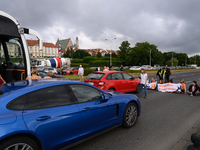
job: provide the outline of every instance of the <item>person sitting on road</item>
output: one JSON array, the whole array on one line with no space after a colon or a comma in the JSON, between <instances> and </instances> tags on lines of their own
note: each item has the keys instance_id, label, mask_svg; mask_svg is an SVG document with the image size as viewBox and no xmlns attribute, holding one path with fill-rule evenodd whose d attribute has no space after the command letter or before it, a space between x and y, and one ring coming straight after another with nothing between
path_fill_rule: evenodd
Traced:
<instances>
[{"instance_id":1,"label":"person sitting on road","mask_svg":"<svg viewBox=\"0 0 200 150\"><path fill-rule=\"evenodd\" d=\"M53 72L52 71L48 71L47 74L48 75L44 77L45 79L52 78Z\"/></svg>"},{"instance_id":2,"label":"person sitting on road","mask_svg":"<svg viewBox=\"0 0 200 150\"><path fill-rule=\"evenodd\" d=\"M156 81L154 77L153 76L151 79L151 83L157 82Z\"/></svg>"},{"instance_id":3,"label":"person sitting on road","mask_svg":"<svg viewBox=\"0 0 200 150\"><path fill-rule=\"evenodd\" d=\"M197 96L199 92L196 92L200 89L199 88L196 81L194 81L193 80L192 85L189 86L188 93L190 96Z\"/></svg>"},{"instance_id":4,"label":"person sitting on road","mask_svg":"<svg viewBox=\"0 0 200 150\"><path fill-rule=\"evenodd\" d=\"M181 93L187 94L186 93L186 86L184 82L184 79L181 79L179 83L180 85L181 83Z\"/></svg>"},{"instance_id":5,"label":"person sitting on road","mask_svg":"<svg viewBox=\"0 0 200 150\"><path fill-rule=\"evenodd\" d=\"M33 79L41 79L41 77L37 75L38 71L39 70L35 67L32 67L31 70L31 74L32 74L30 79L29 75L26 79L26 80Z\"/></svg>"},{"instance_id":6,"label":"person sitting on road","mask_svg":"<svg viewBox=\"0 0 200 150\"><path fill-rule=\"evenodd\" d=\"M170 78L169 83L173 83L173 79L171 79Z\"/></svg>"},{"instance_id":7,"label":"person sitting on road","mask_svg":"<svg viewBox=\"0 0 200 150\"><path fill-rule=\"evenodd\" d=\"M160 79L159 82L159 84L163 84L164 83L162 79Z\"/></svg>"}]
</instances>

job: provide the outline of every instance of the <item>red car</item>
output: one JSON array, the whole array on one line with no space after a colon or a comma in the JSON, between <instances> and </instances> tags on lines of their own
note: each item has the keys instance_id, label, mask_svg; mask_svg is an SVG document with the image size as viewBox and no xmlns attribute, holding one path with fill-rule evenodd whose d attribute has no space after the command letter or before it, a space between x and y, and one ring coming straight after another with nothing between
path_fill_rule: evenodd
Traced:
<instances>
[{"instance_id":1,"label":"red car","mask_svg":"<svg viewBox=\"0 0 200 150\"><path fill-rule=\"evenodd\" d=\"M140 79L137 79L133 77L129 74L125 72L121 71L96 71L89 75L88 75L84 81L84 82L95 86L101 89L106 90L110 90L122 92L130 92L135 91L139 92L139 89Z\"/></svg>"},{"instance_id":2,"label":"red car","mask_svg":"<svg viewBox=\"0 0 200 150\"><path fill-rule=\"evenodd\" d=\"M61 70L61 71L63 75L67 75L78 74L78 69L80 68L76 67L73 67L75 68L68 68L64 70Z\"/></svg>"}]
</instances>

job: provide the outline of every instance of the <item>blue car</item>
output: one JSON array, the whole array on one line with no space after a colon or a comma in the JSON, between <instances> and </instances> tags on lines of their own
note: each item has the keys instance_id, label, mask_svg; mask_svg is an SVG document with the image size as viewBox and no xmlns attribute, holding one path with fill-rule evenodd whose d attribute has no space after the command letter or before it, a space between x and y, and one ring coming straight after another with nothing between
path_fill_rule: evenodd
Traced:
<instances>
[{"instance_id":1,"label":"blue car","mask_svg":"<svg viewBox=\"0 0 200 150\"><path fill-rule=\"evenodd\" d=\"M59 79L51 79L49 80L30 80L14 82L0 86L0 150L50 150L65 149L75 144L77 144L98 134L108 129L110 129L116 126L122 125L127 128L133 127L140 115L140 102L136 96L132 94L125 94L117 92L103 91L91 85L85 83L74 81Z\"/></svg>"}]
</instances>

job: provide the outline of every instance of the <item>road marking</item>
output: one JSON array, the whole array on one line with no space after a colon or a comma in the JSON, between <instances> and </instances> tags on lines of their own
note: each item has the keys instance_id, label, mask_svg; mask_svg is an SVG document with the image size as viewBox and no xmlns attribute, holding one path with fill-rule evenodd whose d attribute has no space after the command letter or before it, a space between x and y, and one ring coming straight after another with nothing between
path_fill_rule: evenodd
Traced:
<instances>
[{"instance_id":1,"label":"road marking","mask_svg":"<svg viewBox=\"0 0 200 150\"><path fill-rule=\"evenodd\" d=\"M184 83L188 83L193 81L187 81Z\"/></svg>"},{"instance_id":2,"label":"road marking","mask_svg":"<svg viewBox=\"0 0 200 150\"><path fill-rule=\"evenodd\" d=\"M185 76L187 75L182 75Z\"/></svg>"}]
</instances>

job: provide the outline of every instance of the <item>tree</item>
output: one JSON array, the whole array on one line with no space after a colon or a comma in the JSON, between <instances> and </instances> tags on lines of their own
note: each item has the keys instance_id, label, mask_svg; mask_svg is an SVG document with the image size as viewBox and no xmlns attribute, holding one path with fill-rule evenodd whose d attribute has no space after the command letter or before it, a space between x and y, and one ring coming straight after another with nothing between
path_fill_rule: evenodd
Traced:
<instances>
[{"instance_id":1,"label":"tree","mask_svg":"<svg viewBox=\"0 0 200 150\"><path fill-rule=\"evenodd\" d=\"M62 57L67 58L69 58L69 52L65 52Z\"/></svg>"},{"instance_id":2,"label":"tree","mask_svg":"<svg viewBox=\"0 0 200 150\"><path fill-rule=\"evenodd\" d=\"M98 52L96 56L96 57L101 58L102 56L100 52Z\"/></svg>"},{"instance_id":3,"label":"tree","mask_svg":"<svg viewBox=\"0 0 200 150\"><path fill-rule=\"evenodd\" d=\"M138 65L138 62L139 58L137 57L139 57L137 53L137 49L136 51L137 48L135 47L133 48L129 48L125 55L126 59L125 60L125 65L135 65L133 66Z\"/></svg>"},{"instance_id":4,"label":"tree","mask_svg":"<svg viewBox=\"0 0 200 150\"><path fill-rule=\"evenodd\" d=\"M128 41L124 41L120 44L122 45L119 47L118 55L121 59L125 60L125 55L128 50L130 47L130 43Z\"/></svg>"},{"instance_id":5,"label":"tree","mask_svg":"<svg viewBox=\"0 0 200 150\"><path fill-rule=\"evenodd\" d=\"M119 56L114 53L113 53L111 54L112 58L117 58ZM103 56L105 57L110 57L110 54L108 53Z\"/></svg>"},{"instance_id":6,"label":"tree","mask_svg":"<svg viewBox=\"0 0 200 150\"><path fill-rule=\"evenodd\" d=\"M173 66L178 66L178 62L177 58L173 58ZM166 65L171 66L172 66L172 58L166 62Z\"/></svg>"},{"instance_id":7,"label":"tree","mask_svg":"<svg viewBox=\"0 0 200 150\"><path fill-rule=\"evenodd\" d=\"M89 53L83 50L76 50L76 52L74 52L73 57L74 58L78 58L82 59L87 56L91 56Z\"/></svg>"}]
</instances>

